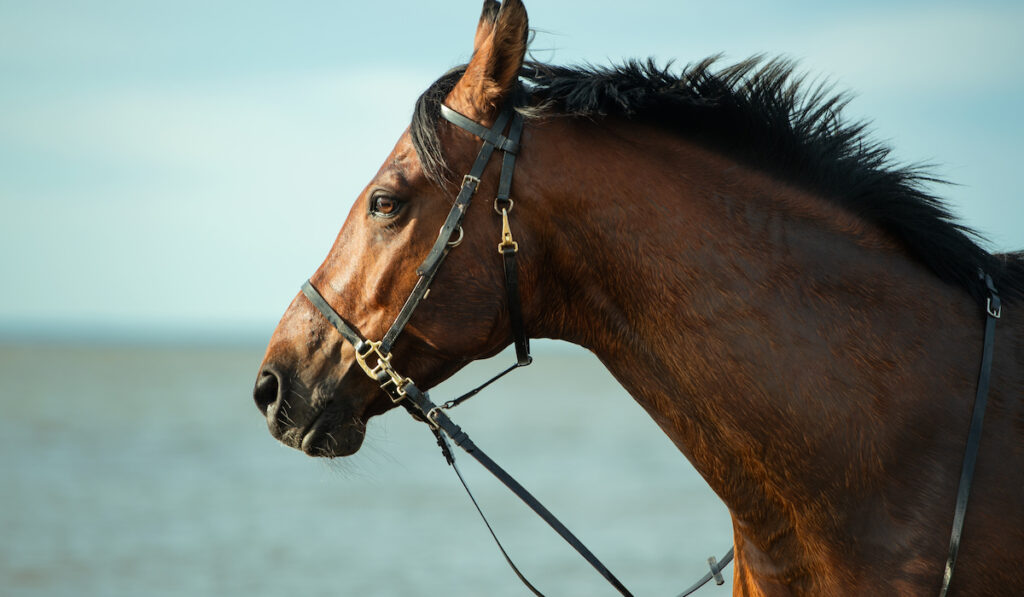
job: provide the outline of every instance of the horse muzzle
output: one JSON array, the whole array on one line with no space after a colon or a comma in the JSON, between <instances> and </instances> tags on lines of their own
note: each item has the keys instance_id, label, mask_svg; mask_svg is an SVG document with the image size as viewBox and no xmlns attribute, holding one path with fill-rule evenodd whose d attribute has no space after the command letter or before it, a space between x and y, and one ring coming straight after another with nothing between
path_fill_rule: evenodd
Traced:
<instances>
[{"instance_id":1,"label":"horse muzzle","mask_svg":"<svg viewBox=\"0 0 1024 597\"><path fill-rule=\"evenodd\" d=\"M266 365L260 372L253 391L253 396L257 407L267 420L268 429L272 436L287 446L300 450L310 456L335 457L351 455L359 449L365 436L365 419L368 415L365 408L354 409L353 401L344 399L336 384L322 382L313 388L298 382L294 376L284 373L281 368L273 365Z\"/></svg>"}]
</instances>

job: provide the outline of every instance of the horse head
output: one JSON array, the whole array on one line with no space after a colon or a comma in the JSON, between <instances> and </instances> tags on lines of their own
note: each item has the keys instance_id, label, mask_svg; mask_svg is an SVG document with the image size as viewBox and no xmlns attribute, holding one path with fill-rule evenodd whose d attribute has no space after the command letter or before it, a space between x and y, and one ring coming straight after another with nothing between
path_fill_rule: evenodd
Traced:
<instances>
[{"instance_id":1,"label":"horse head","mask_svg":"<svg viewBox=\"0 0 1024 597\"><path fill-rule=\"evenodd\" d=\"M327 304L365 340L381 340L392 326L418 281L417 270L435 244L460 187L452 172L468 172L481 145L479 138L441 121L430 136L438 154L427 158L417 151L415 126L405 131L378 172L357 198L324 262L309 279ZM365 372L355 348L333 329L305 295L299 294L287 309L271 338L254 390L256 405L265 414L271 434L287 445L317 456L345 456L357 451L363 439L366 419L389 410L395 404ZM510 343L509 311L506 305L501 257L495 250L499 220L489 205L496 192L501 159L491 159L479 182L478 203L466 211L457 232L445 238L450 253L393 346L391 366L426 389L446 379L470 361L494 355ZM439 112L441 103L480 124L491 127L504 104L519 90L518 76L525 54L528 28L526 11L518 0L499 3L489 0L485 4L474 40L474 54L466 67L445 75L453 83L444 97L421 97L418 109Z\"/></svg>"}]
</instances>

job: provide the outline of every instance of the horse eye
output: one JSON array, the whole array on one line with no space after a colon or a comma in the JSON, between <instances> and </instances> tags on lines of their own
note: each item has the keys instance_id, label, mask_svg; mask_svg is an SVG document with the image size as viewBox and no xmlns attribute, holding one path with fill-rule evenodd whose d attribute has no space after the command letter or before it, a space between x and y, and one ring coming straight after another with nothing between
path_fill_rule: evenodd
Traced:
<instances>
[{"instance_id":1,"label":"horse eye","mask_svg":"<svg viewBox=\"0 0 1024 597\"><path fill-rule=\"evenodd\" d=\"M400 208L400 202L393 198L385 195L380 195L375 197L371 201L371 211L375 216L384 217L391 217L397 214Z\"/></svg>"}]
</instances>

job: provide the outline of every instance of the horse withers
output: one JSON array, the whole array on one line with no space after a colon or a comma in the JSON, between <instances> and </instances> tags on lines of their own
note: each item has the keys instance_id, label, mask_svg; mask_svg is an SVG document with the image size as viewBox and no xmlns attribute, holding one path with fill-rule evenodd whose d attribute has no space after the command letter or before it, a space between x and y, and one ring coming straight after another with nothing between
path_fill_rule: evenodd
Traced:
<instances>
[{"instance_id":1,"label":"horse withers","mask_svg":"<svg viewBox=\"0 0 1024 597\"><path fill-rule=\"evenodd\" d=\"M413 121L353 206L328 256L309 281L323 299L365 341L385 339L423 276L417 271L436 249L445 255L400 332L386 351L346 340L302 293L288 307L269 345L253 394L274 438L314 456L346 456L360 449L367 421L397 404L366 372L385 363L395 387L432 388L471 361L495 355L514 340L502 256L495 248L504 227L514 235L523 326L531 337L566 340L591 350L681 450L730 509L734 524L735 595L933 595L939 591L980 367L987 291L978 270L988 273L1004 302L994 342L989 402L952 594L1021 595L1024 587L1024 320L1018 313L1024 291L1024 262L1019 254L991 255L925 189L927 174L892 165L886 148L867 139L862 125L841 122L842 98L802 92L787 61L752 60L724 67L709 59L672 73L649 62L583 69L524 62L528 35L527 13L519 0L486 1L469 63L439 78L418 100ZM452 210L483 142L442 115L442 106L488 128L517 96L523 126L509 204L503 216L491 206L500 186L501 159L491 159L474 184L477 201ZM438 234L456 210L459 228Z\"/></svg>"}]
</instances>

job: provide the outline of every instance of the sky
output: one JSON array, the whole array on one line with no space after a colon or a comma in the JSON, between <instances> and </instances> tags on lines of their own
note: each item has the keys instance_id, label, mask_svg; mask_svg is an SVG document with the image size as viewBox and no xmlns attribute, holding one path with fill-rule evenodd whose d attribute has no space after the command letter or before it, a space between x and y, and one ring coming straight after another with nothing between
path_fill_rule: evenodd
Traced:
<instances>
[{"instance_id":1,"label":"sky","mask_svg":"<svg viewBox=\"0 0 1024 597\"><path fill-rule=\"evenodd\" d=\"M267 338L300 285L320 264L358 193L374 173L408 123L416 95L445 70L468 59L481 3L477 0L352 2L130 1L0 1L0 295L0 336L106 335ZM760 53L797 58L803 71L856 94L847 117L871 120L875 137L889 142L900 162L931 162L937 175L955 184L935 188L967 224L981 231L995 250L1024 249L1024 195L1016 182L1024 161L1024 35L1024 2L635 1L626 4L525 0L535 36L533 58L559 64L605 64L647 55L681 65L721 52L727 62Z\"/></svg>"}]
</instances>

